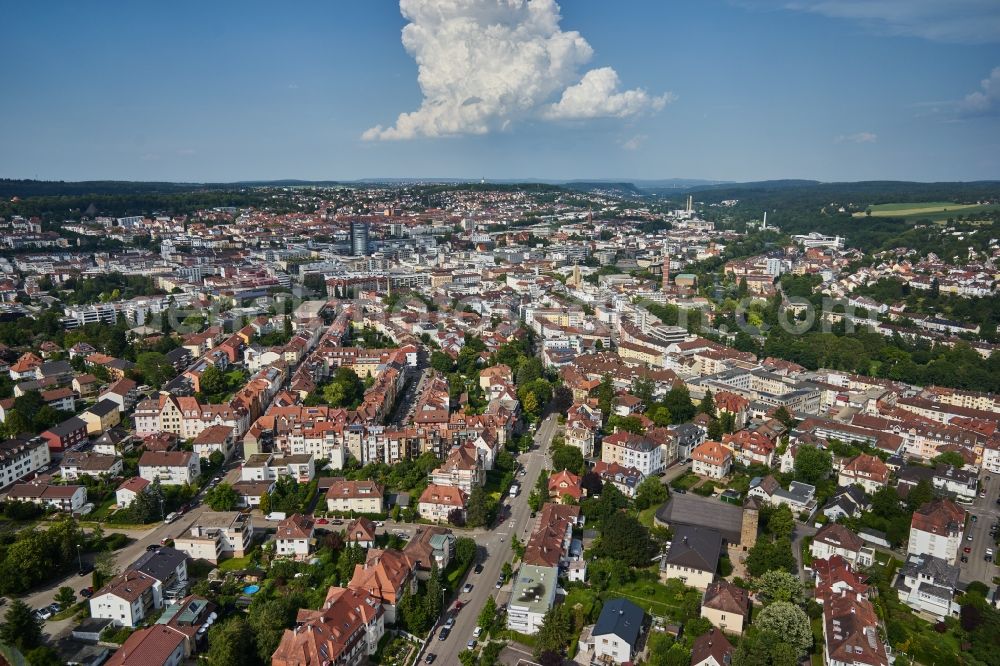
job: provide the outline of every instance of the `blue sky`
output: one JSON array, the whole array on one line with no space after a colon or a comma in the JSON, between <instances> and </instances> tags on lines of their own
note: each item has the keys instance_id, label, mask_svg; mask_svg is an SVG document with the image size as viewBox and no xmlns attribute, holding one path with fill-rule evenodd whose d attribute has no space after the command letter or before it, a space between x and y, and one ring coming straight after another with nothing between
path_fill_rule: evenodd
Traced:
<instances>
[{"instance_id":1,"label":"blue sky","mask_svg":"<svg viewBox=\"0 0 1000 666\"><path fill-rule=\"evenodd\" d=\"M675 177L742 180L770 178L964 180L1000 178L1000 3L995 0L799 0L791 10L785 0L640 1L542 0L497 9L497 0L371 0L363 2L209 2L131 3L8 3L0 29L0 178L208 181L290 178L343 180L371 177L601 178L648 179Z\"/></svg>"}]
</instances>

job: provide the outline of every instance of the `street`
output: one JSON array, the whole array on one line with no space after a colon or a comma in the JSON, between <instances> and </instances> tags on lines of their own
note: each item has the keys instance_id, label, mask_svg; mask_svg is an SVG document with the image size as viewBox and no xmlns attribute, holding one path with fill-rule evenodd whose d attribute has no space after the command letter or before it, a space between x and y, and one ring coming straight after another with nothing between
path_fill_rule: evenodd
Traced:
<instances>
[{"instance_id":1,"label":"street","mask_svg":"<svg viewBox=\"0 0 1000 666\"><path fill-rule=\"evenodd\" d=\"M993 475L989 481L985 481L986 476L984 472L982 486L986 491L986 497L977 497L973 505L959 505L970 513L959 549L959 559L964 554L968 559L967 563L958 562L960 569L960 583L967 584L973 581L980 581L992 587L993 576L998 575L996 561L996 548L994 539L989 534L991 526L1000 521L1000 506L995 502L1000 495L1000 475ZM986 548L994 549L994 562L985 562ZM970 554L963 553L966 547L970 548ZM972 541L967 540L967 535L972 535ZM971 516L976 516L977 520L973 522Z\"/></svg>"},{"instance_id":2,"label":"street","mask_svg":"<svg viewBox=\"0 0 1000 666\"><path fill-rule=\"evenodd\" d=\"M460 663L458 655L472 638L479 614L489 596L495 596L500 592L495 585L500 576L504 563L511 560L512 552L510 541L513 534L524 542L533 522L527 500L539 477L541 470L549 467L548 448L558 428L557 416L553 414L542 421L534 438L536 448L518 457L519 461L526 470L526 476L516 477L523 487L518 496L508 501L501 497L501 504L506 502L510 507L510 516L494 529L477 534L475 538L479 546L477 558L483 565L483 572L477 575L471 568L465 580L459 582L459 591L466 582L473 584L473 590L467 594L461 592L456 596L464 605L455 617L455 624L446 640L441 642L437 637L446 617L442 617L435 629L425 651L438 655L435 663L452 665ZM504 588L508 590L512 581L507 581Z\"/></svg>"}]
</instances>

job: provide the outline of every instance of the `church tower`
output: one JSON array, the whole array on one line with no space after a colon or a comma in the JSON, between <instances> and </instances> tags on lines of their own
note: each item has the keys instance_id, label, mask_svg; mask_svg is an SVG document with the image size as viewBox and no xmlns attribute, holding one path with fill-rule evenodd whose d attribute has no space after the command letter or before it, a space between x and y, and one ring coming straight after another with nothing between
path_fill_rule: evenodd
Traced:
<instances>
[{"instance_id":1,"label":"church tower","mask_svg":"<svg viewBox=\"0 0 1000 666\"><path fill-rule=\"evenodd\" d=\"M669 291L670 287L670 258L669 254L665 254L663 261L662 272L662 291L665 292Z\"/></svg>"},{"instance_id":2,"label":"church tower","mask_svg":"<svg viewBox=\"0 0 1000 666\"><path fill-rule=\"evenodd\" d=\"M757 538L759 525L760 500L754 497L746 499L743 509L740 544L745 552L754 546Z\"/></svg>"}]
</instances>

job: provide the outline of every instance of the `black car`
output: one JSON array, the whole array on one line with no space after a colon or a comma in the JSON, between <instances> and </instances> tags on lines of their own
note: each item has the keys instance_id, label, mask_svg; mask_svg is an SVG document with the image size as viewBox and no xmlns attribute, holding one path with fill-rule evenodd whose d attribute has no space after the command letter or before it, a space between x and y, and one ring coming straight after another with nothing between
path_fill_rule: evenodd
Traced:
<instances>
[{"instance_id":1,"label":"black car","mask_svg":"<svg viewBox=\"0 0 1000 666\"><path fill-rule=\"evenodd\" d=\"M481 574L484 568L482 564L479 563L475 566L474 570L475 574Z\"/></svg>"},{"instance_id":2,"label":"black car","mask_svg":"<svg viewBox=\"0 0 1000 666\"><path fill-rule=\"evenodd\" d=\"M442 628L439 634L439 640L442 641L446 640L449 634L450 634L450 629L446 627Z\"/></svg>"},{"instance_id":3,"label":"black car","mask_svg":"<svg viewBox=\"0 0 1000 666\"><path fill-rule=\"evenodd\" d=\"M962 563L966 563L968 562L968 558L965 554L961 555L960 560Z\"/></svg>"},{"instance_id":4,"label":"black car","mask_svg":"<svg viewBox=\"0 0 1000 666\"><path fill-rule=\"evenodd\" d=\"M146 551L152 551L157 550L161 548L160 544L151 544L146 547Z\"/></svg>"},{"instance_id":5,"label":"black car","mask_svg":"<svg viewBox=\"0 0 1000 666\"><path fill-rule=\"evenodd\" d=\"M686 490L682 488L674 488L673 487L672 492L679 494L686 494Z\"/></svg>"},{"instance_id":6,"label":"black car","mask_svg":"<svg viewBox=\"0 0 1000 666\"><path fill-rule=\"evenodd\" d=\"M84 565L77 574L80 576L85 576L93 572L94 568L92 565Z\"/></svg>"},{"instance_id":7,"label":"black car","mask_svg":"<svg viewBox=\"0 0 1000 666\"><path fill-rule=\"evenodd\" d=\"M428 653L425 658L425 663L430 664L434 663L435 660L437 655L434 653Z\"/></svg>"}]
</instances>

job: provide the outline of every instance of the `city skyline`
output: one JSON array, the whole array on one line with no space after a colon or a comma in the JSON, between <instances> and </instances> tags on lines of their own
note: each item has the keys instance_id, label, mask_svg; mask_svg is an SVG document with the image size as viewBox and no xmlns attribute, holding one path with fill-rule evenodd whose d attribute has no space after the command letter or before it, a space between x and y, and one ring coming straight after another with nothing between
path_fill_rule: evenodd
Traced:
<instances>
[{"instance_id":1,"label":"city skyline","mask_svg":"<svg viewBox=\"0 0 1000 666\"><path fill-rule=\"evenodd\" d=\"M1000 176L1000 7L983 0L855 3L750 1L694 3L513 3L405 0L398 3L310 4L279 14L262 4L160 7L135 9L114 2L85 8L67 3L14 7L0 32L8 101L0 113L0 177L75 180L109 179L208 182L285 179L439 178L505 180L641 179L684 178L737 181L800 177L822 180L982 180Z\"/></svg>"}]
</instances>

